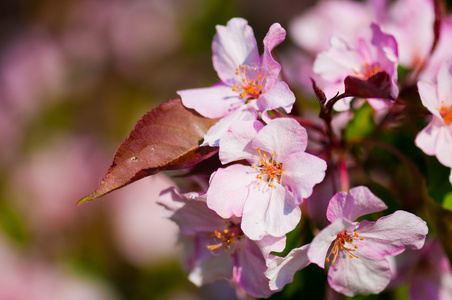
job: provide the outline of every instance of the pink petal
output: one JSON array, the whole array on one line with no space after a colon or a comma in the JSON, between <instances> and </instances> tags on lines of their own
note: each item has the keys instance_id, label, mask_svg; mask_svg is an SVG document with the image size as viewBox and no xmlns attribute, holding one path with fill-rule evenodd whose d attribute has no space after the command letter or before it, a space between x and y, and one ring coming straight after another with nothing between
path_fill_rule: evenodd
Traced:
<instances>
[{"instance_id":1,"label":"pink petal","mask_svg":"<svg viewBox=\"0 0 452 300\"><path fill-rule=\"evenodd\" d=\"M296 152L287 156L283 162L284 172L281 178L283 186L291 187L289 188L294 194L297 199L297 203L301 204L304 198L309 197L312 193L314 186L319 183L324 179L327 166L325 161L313 155L303 152Z\"/></svg>"},{"instance_id":2,"label":"pink petal","mask_svg":"<svg viewBox=\"0 0 452 300\"><path fill-rule=\"evenodd\" d=\"M317 56L314 62L313 69L314 73L321 75L325 79L333 82L337 81L341 81L354 70L359 71L363 63L362 59L356 50L352 48L344 41L334 36L331 40L331 47L327 50L317 55Z\"/></svg>"},{"instance_id":3,"label":"pink petal","mask_svg":"<svg viewBox=\"0 0 452 300\"><path fill-rule=\"evenodd\" d=\"M279 185L276 185L272 188L263 185L257 186L257 185L250 188L247 200L243 209L242 222L241 226L244 233L252 240L260 240L266 235L280 237L294 229L300 220L301 216L301 211L299 207L290 205L293 201L293 195L285 189Z\"/></svg>"},{"instance_id":4,"label":"pink petal","mask_svg":"<svg viewBox=\"0 0 452 300\"><path fill-rule=\"evenodd\" d=\"M224 169L220 169L212 175L209 188L207 192L207 204L209 208L215 210L222 218L229 218L233 216L241 217L245 203L250 196L250 185L254 186L255 177L257 173L254 169L248 166L237 164L236 165L232 165Z\"/></svg>"},{"instance_id":5,"label":"pink petal","mask_svg":"<svg viewBox=\"0 0 452 300\"><path fill-rule=\"evenodd\" d=\"M233 267L233 260L230 253L224 252L219 255L215 255L205 246L210 244L210 238L206 235L199 235L194 238L194 248L192 251L194 257L190 257L189 268L190 269L189 280L198 286L200 286L221 279L228 279L232 277Z\"/></svg>"},{"instance_id":6,"label":"pink petal","mask_svg":"<svg viewBox=\"0 0 452 300\"><path fill-rule=\"evenodd\" d=\"M264 111L271 110L279 108L283 108L288 114L292 109L293 105L295 101L295 96L288 86L285 82L280 81L275 84L268 90L264 93L260 95L259 99L257 100L257 104L259 111Z\"/></svg>"},{"instance_id":7,"label":"pink petal","mask_svg":"<svg viewBox=\"0 0 452 300\"><path fill-rule=\"evenodd\" d=\"M197 193L184 194L184 195L179 194L174 187L162 191L157 203L165 207L165 211L164 212L165 216L177 223L180 229L183 234L193 235L200 232L210 233L216 228L220 228L224 227L224 220L216 213L212 210L208 208L203 197L199 197Z\"/></svg>"},{"instance_id":8,"label":"pink petal","mask_svg":"<svg viewBox=\"0 0 452 300\"><path fill-rule=\"evenodd\" d=\"M275 153L275 158L278 163L281 163L286 156L294 152L305 151L307 144L307 133L305 129L297 123L298 122L290 118L279 118L270 121L264 128L259 131L252 143L254 149L258 148L269 153Z\"/></svg>"},{"instance_id":9,"label":"pink petal","mask_svg":"<svg viewBox=\"0 0 452 300\"><path fill-rule=\"evenodd\" d=\"M365 252L361 251L356 253L359 258L352 258L348 257L345 251L341 250L339 256L334 265L331 265L328 274L328 282L331 287L338 292L348 296L352 296L360 294L364 295L380 293L389 284L391 277L391 273L388 261L383 257L369 250Z\"/></svg>"},{"instance_id":10,"label":"pink petal","mask_svg":"<svg viewBox=\"0 0 452 300\"><path fill-rule=\"evenodd\" d=\"M220 145L219 156L222 163L226 164L233 161L237 161L243 159L250 159L256 156L256 151L252 148L251 143L252 140L256 135L264 126L261 121L236 121L230 126L228 132L221 138Z\"/></svg>"},{"instance_id":11,"label":"pink petal","mask_svg":"<svg viewBox=\"0 0 452 300\"><path fill-rule=\"evenodd\" d=\"M307 254L310 262L314 263L321 267L321 268L325 268L325 262L327 255L329 249L331 244L336 238L337 234L345 230L349 232L353 232L356 227L358 227L358 223L351 222L350 220L343 218L337 220L325 228L315 236L311 243Z\"/></svg>"},{"instance_id":12,"label":"pink petal","mask_svg":"<svg viewBox=\"0 0 452 300\"><path fill-rule=\"evenodd\" d=\"M452 104L452 60L447 60L446 62L442 63L441 67L438 73L437 77L438 85L437 83L438 93L438 101L444 101L444 103L437 103L440 105L451 106Z\"/></svg>"},{"instance_id":13,"label":"pink petal","mask_svg":"<svg viewBox=\"0 0 452 300\"><path fill-rule=\"evenodd\" d=\"M220 118L230 113L245 103L236 92L233 92L231 87L230 87L221 83L211 87L178 91L176 92L181 96L182 102L186 107L194 109L203 116L210 118Z\"/></svg>"},{"instance_id":14,"label":"pink petal","mask_svg":"<svg viewBox=\"0 0 452 300\"><path fill-rule=\"evenodd\" d=\"M282 28L280 24L274 23L270 28L267 34L264 39L264 52L261 58L261 67L266 70L264 86L263 90L266 91L273 86L276 81L281 69L281 67L279 63L275 61L271 54L271 51L284 40L286 35L286 31Z\"/></svg>"},{"instance_id":15,"label":"pink petal","mask_svg":"<svg viewBox=\"0 0 452 300\"><path fill-rule=\"evenodd\" d=\"M382 256L389 255L393 256L402 253L406 248L415 249L420 249L424 244L426 235L428 232L428 228L425 222L414 214L399 210L392 214L381 218L374 222L363 220L356 232L363 238L367 248L371 248Z\"/></svg>"},{"instance_id":16,"label":"pink petal","mask_svg":"<svg viewBox=\"0 0 452 300\"><path fill-rule=\"evenodd\" d=\"M367 100L368 102L372 107L375 111L380 111L385 109L392 105L391 101L386 100L388 99L372 98L368 98ZM396 91L391 92L392 95L398 95L398 90ZM396 98L398 97L393 97Z\"/></svg>"},{"instance_id":17,"label":"pink petal","mask_svg":"<svg viewBox=\"0 0 452 300\"><path fill-rule=\"evenodd\" d=\"M370 27L372 34L370 41L372 45L376 48L374 51L378 52L372 56L374 57L369 57L368 63L374 61L378 62L383 69L392 77L397 78L397 74L398 50L398 46L396 41L393 35L388 34L382 31L380 27L377 23L372 23Z\"/></svg>"},{"instance_id":18,"label":"pink petal","mask_svg":"<svg viewBox=\"0 0 452 300\"><path fill-rule=\"evenodd\" d=\"M252 106L248 105L243 105L230 114L225 117L221 119L214 125L213 125L205 135L203 144L201 146L208 145L214 147L219 147L220 140L227 131L232 124L237 121L248 121L257 119L257 114L256 110L254 110Z\"/></svg>"},{"instance_id":19,"label":"pink petal","mask_svg":"<svg viewBox=\"0 0 452 300\"><path fill-rule=\"evenodd\" d=\"M271 290L275 291L280 290L287 284L293 281L293 277L296 271L300 270L304 268L310 264L307 255L309 244L296 248L290 251L290 252L286 257L282 257L272 256L267 264L268 268L265 274L270 280L269 286Z\"/></svg>"},{"instance_id":20,"label":"pink petal","mask_svg":"<svg viewBox=\"0 0 452 300\"><path fill-rule=\"evenodd\" d=\"M441 120L442 118L440 114L439 115L439 110L437 110L441 108L441 101L439 98L438 94L437 85L429 82L419 81L417 85L419 94L423 105L428 108L428 110Z\"/></svg>"},{"instance_id":21,"label":"pink petal","mask_svg":"<svg viewBox=\"0 0 452 300\"><path fill-rule=\"evenodd\" d=\"M266 236L265 236L260 240L255 241L256 243L260 248L263 254L265 259L267 259L272 251L277 252L281 252L285 249L286 243L286 236L278 237L268 235Z\"/></svg>"},{"instance_id":22,"label":"pink petal","mask_svg":"<svg viewBox=\"0 0 452 300\"><path fill-rule=\"evenodd\" d=\"M333 222L338 219L342 218L346 218L352 221L354 221L361 216L372 213L381 211L387 209L386 204L372 193L366 186L359 186L354 188L350 189L349 193L344 192L340 192L334 195L330 201L327 210L327 217L330 222Z\"/></svg>"},{"instance_id":23,"label":"pink petal","mask_svg":"<svg viewBox=\"0 0 452 300\"><path fill-rule=\"evenodd\" d=\"M432 121L420 132L418 134L415 139L415 145L429 155L435 155L437 151L437 141L440 134L441 128L443 124L442 120L437 118L434 115Z\"/></svg>"},{"instance_id":24,"label":"pink petal","mask_svg":"<svg viewBox=\"0 0 452 300\"><path fill-rule=\"evenodd\" d=\"M212 47L213 51L213 64L216 71L222 82L230 86L236 83L237 79L235 73L239 65L259 66L259 55L256 42L252 28L247 25L247 21L241 18L233 18L224 26L216 25L217 33L215 36Z\"/></svg>"},{"instance_id":25,"label":"pink petal","mask_svg":"<svg viewBox=\"0 0 452 300\"><path fill-rule=\"evenodd\" d=\"M436 153L435 153L437 158L441 163L442 164L448 167L452 167L452 126L444 126L446 125L439 127L438 135L437 139L436 148Z\"/></svg>"},{"instance_id":26,"label":"pink petal","mask_svg":"<svg viewBox=\"0 0 452 300\"><path fill-rule=\"evenodd\" d=\"M269 288L269 279L264 274L267 267L266 266L264 258L259 248L254 241L245 238L241 243L241 250L235 252L236 266L234 280L237 281L241 288L252 296L262 298L267 298L273 293Z\"/></svg>"}]
</instances>

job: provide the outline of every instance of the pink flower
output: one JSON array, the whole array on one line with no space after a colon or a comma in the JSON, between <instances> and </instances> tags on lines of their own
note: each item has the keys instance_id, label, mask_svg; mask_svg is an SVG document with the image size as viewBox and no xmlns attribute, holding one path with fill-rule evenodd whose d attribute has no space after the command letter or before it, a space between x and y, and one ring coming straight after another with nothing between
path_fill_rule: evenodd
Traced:
<instances>
[{"instance_id":1,"label":"pink flower","mask_svg":"<svg viewBox=\"0 0 452 300\"><path fill-rule=\"evenodd\" d=\"M386 31L394 36L397 41L398 45L399 60L400 64L407 68L416 69L422 67L425 62L429 57L434 38L434 23L435 19L434 0L396 0L389 8L386 13L385 19L382 23Z\"/></svg>"},{"instance_id":2,"label":"pink flower","mask_svg":"<svg viewBox=\"0 0 452 300\"><path fill-rule=\"evenodd\" d=\"M295 97L285 82L277 80L282 67L272 58L271 51L285 39L285 31L277 22L271 26L264 40L264 52L262 56L259 55L252 28L248 26L246 20L239 18L230 19L227 26L217 26L217 33L214 38L213 45L213 64L221 81L211 87L178 91L184 105L194 109L202 115L209 118L222 118L206 135L204 139L206 144L213 146L218 146L220 137L226 132L230 124L235 120L256 120L258 111L264 113L263 117L266 118L266 111L282 107L286 112L290 112L295 101Z\"/></svg>"},{"instance_id":3,"label":"pink flower","mask_svg":"<svg viewBox=\"0 0 452 300\"><path fill-rule=\"evenodd\" d=\"M330 1L322 1L318 4L293 20L290 25L290 32L293 39L298 45L312 54L316 54L327 49L331 37L335 36L339 37L352 46L357 42L359 29L369 26L373 22L377 22L383 26L387 32L393 35L398 43L400 64L407 68L415 69L422 66L429 55L434 37L433 27L435 16L433 0L399 0L388 3L390 1L365 1L361 2L342 0L332 0Z\"/></svg>"},{"instance_id":4,"label":"pink flower","mask_svg":"<svg viewBox=\"0 0 452 300\"><path fill-rule=\"evenodd\" d=\"M255 297L269 297L272 293L268 286L269 282L264 273L266 269L265 260L271 251L282 251L285 246L285 237L279 238L267 236L260 241L253 241L246 237L240 227L240 218L223 219L207 207L204 196L194 193L181 195L173 187L162 192L158 203L165 207L164 215L177 223L182 234L182 239L188 252L185 259L186 268L190 271L189 279L198 286L221 279L229 279L233 283L237 284L246 292Z\"/></svg>"},{"instance_id":5,"label":"pink flower","mask_svg":"<svg viewBox=\"0 0 452 300\"><path fill-rule=\"evenodd\" d=\"M364 220L360 222L354 222L358 217L383 210L387 208L383 201L378 198L365 186L352 188L349 193L339 192L331 199L327 212L327 217L331 224L322 230L312 241L307 252L308 259L324 269L326 261L328 269L328 281L330 286L338 292L350 296L364 294L379 293L389 284L391 277L391 272L386 256L394 256L399 254L407 248L419 249L423 246L428 229L425 222L413 214L403 211L397 211L390 215L382 217L375 222Z\"/></svg>"},{"instance_id":6,"label":"pink flower","mask_svg":"<svg viewBox=\"0 0 452 300\"><path fill-rule=\"evenodd\" d=\"M417 136L415 140L416 145L428 155L435 155L442 164L448 167L452 167L452 92L451 88L452 80L452 60L448 60L442 64L440 71L438 73L436 82L418 81L418 88L422 103L432 114L432 119L428 126L421 131ZM452 184L452 172L449 178Z\"/></svg>"},{"instance_id":7,"label":"pink flower","mask_svg":"<svg viewBox=\"0 0 452 300\"><path fill-rule=\"evenodd\" d=\"M380 72L384 72L388 74L390 79L389 86L390 97L387 99L368 99L369 103L377 110L387 107L387 100L395 99L398 95L397 78L397 63L398 59L397 44L393 36L383 32L378 24L374 23L363 31L359 37L355 45L350 45L340 38L334 36L331 40L331 47L318 55L314 63L313 69L315 73L319 74L322 78L331 83L325 90L328 95L333 96L338 92L344 92L344 79L349 76L365 80L370 78ZM345 110L349 108L349 101L341 100L340 104L335 105L335 109L341 110Z\"/></svg>"},{"instance_id":8,"label":"pink flower","mask_svg":"<svg viewBox=\"0 0 452 300\"><path fill-rule=\"evenodd\" d=\"M307 131L294 120L289 118L273 119L264 127L259 121L234 123L221 141L219 153L220 159L223 164L241 160L246 160L250 165L235 164L219 170L212 175L209 188L207 192L207 203L209 207L225 218L235 216L242 217L242 229L249 238L258 240L267 235L279 237L294 229L300 220L301 214L299 206L305 198L310 196L314 185L322 181L325 175L326 163L321 159L305 152L307 145Z\"/></svg>"},{"instance_id":9,"label":"pink flower","mask_svg":"<svg viewBox=\"0 0 452 300\"><path fill-rule=\"evenodd\" d=\"M290 24L289 31L290 35L296 44L314 55L328 48L330 40L334 35L342 38L348 43L352 44L356 43L357 38L357 34L360 28L367 27L376 19L376 12L373 6L369 3L343 0L333 0L329 1L321 1L316 5L292 20Z\"/></svg>"},{"instance_id":10,"label":"pink flower","mask_svg":"<svg viewBox=\"0 0 452 300\"><path fill-rule=\"evenodd\" d=\"M111 220L112 236L118 251L122 256L137 267L144 266L148 267L157 264L174 259L178 253L175 247L178 231L176 224L166 219L160 218L161 208L156 202L161 191L175 184L173 182L160 173L138 181L132 186L127 186L114 193L111 198L110 210L108 214Z\"/></svg>"}]
</instances>

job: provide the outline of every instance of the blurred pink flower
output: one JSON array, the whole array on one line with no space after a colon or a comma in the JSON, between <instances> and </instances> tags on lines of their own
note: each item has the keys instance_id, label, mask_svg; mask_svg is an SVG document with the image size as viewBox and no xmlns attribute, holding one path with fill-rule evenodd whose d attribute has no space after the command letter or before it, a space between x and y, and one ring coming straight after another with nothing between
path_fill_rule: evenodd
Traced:
<instances>
[{"instance_id":1,"label":"blurred pink flower","mask_svg":"<svg viewBox=\"0 0 452 300\"><path fill-rule=\"evenodd\" d=\"M331 38L335 36L339 37L349 44L355 44L357 40L359 29L367 27L376 19L376 12L369 3L344 0L333 0L331 1L321 1L313 7L292 20L289 27L289 31L294 42L302 48L314 56L325 50L329 47Z\"/></svg>"},{"instance_id":2,"label":"blurred pink flower","mask_svg":"<svg viewBox=\"0 0 452 300\"><path fill-rule=\"evenodd\" d=\"M428 60L425 67L419 76L420 80L425 81L436 81L438 73L440 69L442 64L447 60L452 59L452 55L450 51L450 41L452 37L452 16L450 15L441 20L440 34L440 38L436 48L432 55Z\"/></svg>"},{"instance_id":3,"label":"blurred pink flower","mask_svg":"<svg viewBox=\"0 0 452 300\"><path fill-rule=\"evenodd\" d=\"M64 91L67 83L65 59L57 43L47 33L36 30L15 39L0 55L0 108L9 110L9 113L15 116L19 122L39 112L39 108L47 102L56 100Z\"/></svg>"},{"instance_id":4,"label":"blurred pink flower","mask_svg":"<svg viewBox=\"0 0 452 300\"><path fill-rule=\"evenodd\" d=\"M452 274L450 264L448 259L442 248L440 241L436 239L427 239L423 248L418 251L408 250L400 255L395 257L395 266L393 269L393 279L392 287L408 281L411 299L416 300L422 300L426 299L433 300L445 300L452 299Z\"/></svg>"},{"instance_id":5,"label":"blurred pink flower","mask_svg":"<svg viewBox=\"0 0 452 300\"><path fill-rule=\"evenodd\" d=\"M109 215L112 223L112 233L116 246L125 258L137 266L146 266L152 264L157 264L175 258L180 249L176 246L178 229L174 223L160 216L161 212L161 208L156 202L161 191L173 185L171 181L162 174L158 174L138 181L132 185L127 186L117 191L111 195L110 204L111 211Z\"/></svg>"},{"instance_id":6,"label":"blurred pink flower","mask_svg":"<svg viewBox=\"0 0 452 300\"><path fill-rule=\"evenodd\" d=\"M82 300L111 300L118 299L108 288L94 278L81 278L81 277L39 260L27 258L17 254L19 252L8 244L6 240L0 237L0 263L2 270L0 273L0 299L29 300Z\"/></svg>"},{"instance_id":7,"label":"blurred pink flower","mask_svg":"<svg viewBox=\"0 0 452 300\"><path fill-rule=\"evenodd\" d=\"M18 162L12 175L14 191L17 197L17 202L13 205L18 205L27 217L24 218L32 230L43 232L55 232L75 226L85 217L87 217L93 213L93 207L75 206L77 200L93 191L103 174L103 166L108 165L108 156L100 149L98 145L89 138L78 138L66 139L62 138L54 141L42 149L37 150L28 157Z\"/></svg>"},{"instance_id":8,"label":"blurred pink flower","mask_svg":"<svg viewBox=\"0 0 452 300\"><path fill-rule=\"evenodd\" d=\"M357 42L360 29L367 27L373 22L378 22L386 32L394 36L399 46L399 54L400 64L407 68L418 68L424 63L432 46L434 34L433 25L435 16L433 0L398 0L393 2L382 0L359 2L344 0L332 0L330 1L323 1L293 20L290 25L290 30L293 40L301 47L314 55L327 49L331 38L335 36L339 37L347 43L352 45Z\"/></svg>"},{"instance_id":9,"label":"blurred pink flower","mask_svg":"<svg viewBox=\"0 0 452 300\"><path fill-rule=\"evenodd\" d=\"M395 37L398 45L399 63L406 68L415 69L422 67L430 55L430 51L433 43L434 35L434 23L435 19L434 0L398 0L388 6L385 18L381 22L384 29Z\"/></svg>"},{"instance_id":10,"label":"blurred pink flower","mask_svg":"<svg viewBox=\"0 0 452 300\"><path fill-rule=\"evenodd\" d=\"M66 21L66 28L62 37L62 43L68 56L74 64L75 68L90 80L94 80L109 62L124 75L135 77L143 72L142 66L148 67L147 62L154 62L166 56L177 48L180 43L180 36L176 27L180 4L176 1L150 0L152 1L134 0L125 2L116 0L108 1L86 1L75 2Z\"/></svg>"}]
</instances>

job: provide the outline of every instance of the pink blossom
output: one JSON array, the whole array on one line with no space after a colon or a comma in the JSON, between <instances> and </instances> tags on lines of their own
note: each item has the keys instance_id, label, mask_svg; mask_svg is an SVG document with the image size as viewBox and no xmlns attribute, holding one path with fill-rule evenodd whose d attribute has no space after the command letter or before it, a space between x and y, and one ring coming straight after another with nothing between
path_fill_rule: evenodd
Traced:
<instances>
[{"instance_id":1,"label":"pink blossom","mask_svg":"<svg viewBox=\"0 0 452 300\"><path fill-rule=\"evenodd\" d=\"M327 49L329 45L330 39L334 36L340 37L350 44L356 43L359 29L370 25L373 20L376 20L376 11L369 3L343 0L333 0L331 1L322 1L302 14L293 19L290 24L289 32L295 43L310 53L314 55Z\"/></svg>"},{"instance_id":2,"label":"pink blossom","mask_svg":"<svg viewBox=\"0 0 452 300\"><path fill-rule=\"evenodd\" d=\"M4 237L2 232L0 232L0 264L2 267L2 272L0 272L0 299L29 300L59 300L63 299L68 300L115 300L120 299L107 284L95 279L94 277L88 279L69 271L68 268L61 268L56 265L51 264L45 259L37 259L38 255L30 254L34 251L21 251L24 249L15 247ZM21 252L28 253L28 255L20 255Z\"/></svg>"},{"instance_id":3,"label":"pink blossom","mask_svg":"<svg viewBox=\"0 0 452 300\"><path fill-rule=\"evenodd\" d=\"M416 69L421 68L429 57L434 38L434 23L435 19L434 4L434 0L397 0L387 10L385 14L385 19L381 21L386 31L394 36L398 44L399 63L407 68Z\"/></svg>"},{"instance_id":4,"label":"pink blossom","mask_svg":"<svg viewBox=\"0 0 452 300\"><path fill-rule=\"evenodd\" d=\"M442 164L448 167L452 167L452 91L451 87L452 79L452 60L448 60L442 64L440 71L438 73L436 82L418 81L418 88L422 103L432 114L432 120L417 136L415 140L416 145L428 155L435 155ZM452 184L452 172L450 178Z\"/></svg>"},{"instance_id":5,"label":"pink blossom","mask_svg":"<svg viewBox=\"0 0 452 300\"><path fill-rule=\"evenodd\" d=\"M81 220L89 220L93 215L94 207L88 208L82 206L75 208L74 200L86 194L95 189L99 178L103 175L102 166L107 165L108 161L107 155L102 150L98 143L91 137L85 137L57 138L50 142L46 147L34 152L18 161L11 175L11 187L14 188L15 202L24 218L25 224L38 233L53 234L76 227Z\"/></svg>"},{"instance_id":6,"label":"pink blossom","mask_svg":"<svg viewBox=\"0 0 452 300\"><path fill-rule=\"evenodd\" d=\"M241 160L246 160L250 165L235 164L219 170L212 175L209 188L207 192L207 205L224 218L235 216L242 217L242 228L245 234L252 239L258 240L267 235L279 237L294 229L300 220L301 214L299 206L305 198L310 196L314 185L322 181L325 175L326 163L321 159L305 152L307 145L307 131L294 120L289 118L272 119L265 127L259 121L237 122L232 125L220 143L219 157L223 164Z\"/></svg>"},{"instance_id":7,"label":"pink blossom","mask_svg":"<svg viewBox=\"0 0 452 300\"><path fill-rule=\"evenodd\" d=\"M399 210L390 215L382 217L375 222L364 220L360 222L354 222L358 217L385 209L386 205L367 188L363 186L352 188L349 193L339 192L331 199L327 212L327 218L332 223L315 236L309 247L307 254L309 260L323 268L328 267L328 281L330 286L338 292L350 296L361 294L379 293L390 283L391 273L387 256L394 256L399 254L407 248L419 249L423 246L428 229L424 221L411 213Z\"/></svg>"},{"instance_id":8,"label":"pink blossom","mask_svg":"<svg viewBox=\"0 0 452 300\"><path fill-rule=\"evenodd\" d=\"M212 87L178 91L184 105L195 110L204 116L210 118L224 118L212 127L205 137L205 143L211 145L218 146L220 137L226 132L230 124L235 120L256 120L258 111L264 113L263 117L266 118L266 111L282 107L286 112L290 112L296 98L285 82L277 80L282 67L272 58L271 51L284 40L286 32L278 23L272 25L264 40L264 52L262 56L259 55L252 28L248 26L246 20L239 18L230 19L227 26L216 26L217 31L212 46L213 52L213 64L221 81Z\"/></svg>"},{"instance_id":9,"label":"pink blossom","mask_svg":"<svg viewBox=\"0 0 452 300\"><path fill-rule=\"evenodd\" d=\"M253 241L246 237L240 227L240 218L234 217L225 220L208 208L205 201L205 195L201 196L197 193L179 194L173 187L162 192L158 203L165 207L164 215L177 223L182 234L182 240L187 251L185 259L186 268L190 271L189 279L198 286L221 279L227 279L238 285L247 293L256 297L269 297L272 293L268 287L269 281L264 274L266 267L265 260L271 251L283 251L285 244L285 237L279 238L267 236L260 241Z\"/></svg>"},{"instance_id":10,"label":"pink blossom","mask_svg":"<svg viewBox=\"0 0 452 300\"><path fill-rule=\"evenodd\" d=\"M390 78L390 95L392 100L398 97L397 74L397 63L398 59L397 44L393 36L383 32L378 24L372 23L369 28L365 28L360 34L356 44L350 45L345 41L338 37L331 38L331 47L327 50L319 54L314 62L313 71L330 83L325 90L327 95L334 96L337 92L344 93L344 79L349 76L365 80L380 72L384 72L388 74ZM368 99L369 103L377 110L385 108L389 99ZM349 109L349 99L339 101L335 106L335 109L342 110Z\"/></svg>"},{"instance_id":11,"label":"pink blossom","mask_svg":"<svg viewBox=\"0 0 452 300\"><path fill-rule=\"evenodd\" d=\"M330 1L323 1L293 20L290 25L290 30L293 40L301 47L314 55L327 49L331 37L335 36L339 37L352 46L357 42L360 29L368 26L373 22L377 22L384 27L385 31L393 35L398 43L400 64L408 68L414 69L422 66L429 54L434 39L433 25L435 16L433 0L399 0L389 3L389 1L372 0L361 2L342 0L332 0Z\"/></svg>"}]
</instances>

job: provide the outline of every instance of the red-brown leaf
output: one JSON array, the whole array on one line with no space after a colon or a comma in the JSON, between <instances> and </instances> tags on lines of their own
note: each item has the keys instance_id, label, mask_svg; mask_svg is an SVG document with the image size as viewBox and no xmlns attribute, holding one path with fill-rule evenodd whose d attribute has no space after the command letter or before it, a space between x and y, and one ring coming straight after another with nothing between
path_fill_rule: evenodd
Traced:
<instances>
[{"instance_id":1,"label":"red-brown leaf","mask_svg":"<svg viewBox=\"0 0 452 300\"><path fill-rule=\"evenodd\" d=\"M362 79L350 76L346 77L344 81L345 87L345 93L351 96L362 98L379 98L391 100L395 100L391 92L391 79L389 75L385 72L379 72L368 79Z\"/></svg>"},{"instance_id":2,"label":"red-brown leaf","mask_svg":"<svg viewBox=\"0 0 452 300\"><path fill-rule=\"evenodd\" d=\"M173 99L166 102L145 114L137 123L129 135L119 146L114 156L112 164L96 190L91 194L81 199L78 204L93 200L144 177L155 174L164 170L172 170L185 168L193 166L216 153L218 149L210 147L198 147L208 129L218 120L208 119L200 116L195 112L184 107L179 99Z\"/></svg>"}]
</instances>

